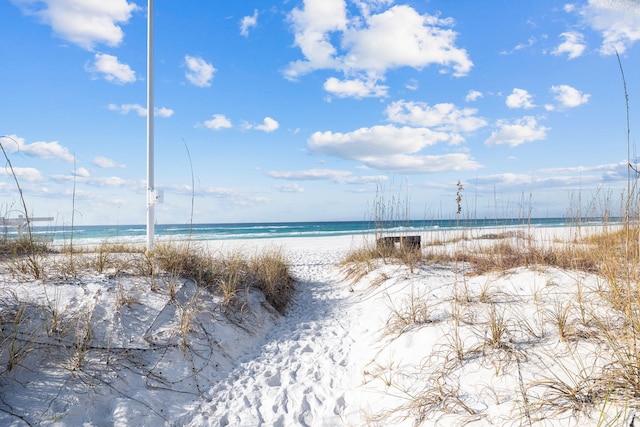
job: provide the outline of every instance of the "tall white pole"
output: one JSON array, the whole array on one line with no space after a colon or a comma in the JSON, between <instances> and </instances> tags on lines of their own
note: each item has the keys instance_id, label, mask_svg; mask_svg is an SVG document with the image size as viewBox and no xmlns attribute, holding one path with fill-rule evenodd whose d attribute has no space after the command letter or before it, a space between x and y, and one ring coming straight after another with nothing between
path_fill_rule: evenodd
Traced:
<instances>
[{"instance_id":1,"label":"tall white pole","mask_svg":"<svg viewBox=\"0 0 640 427\"><path fill-rule=\"evenodd\" d=\"M154 185L154 89L153 70L154 58L153 41L154 37L153 24L153 0L148 0L148 22L147 45L147 188L147 251L152 253L154 246L154 207L156 199Z\"/></svg>"}]
</instances>

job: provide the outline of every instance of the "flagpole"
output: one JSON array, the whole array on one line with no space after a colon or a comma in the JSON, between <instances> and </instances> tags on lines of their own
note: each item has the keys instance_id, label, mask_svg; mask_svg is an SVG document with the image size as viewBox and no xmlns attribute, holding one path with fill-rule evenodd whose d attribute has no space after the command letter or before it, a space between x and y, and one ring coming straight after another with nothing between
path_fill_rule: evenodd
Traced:
<instances>
[{"instance_id":1,"label":"flagpole","mask_svg":"<svg viewBox=\"0 0 640 427\"><path fill-rule=\"evenodd\" d=\"M154 37L153 18L154 13L153 8L153 0L148 0L148 17L147 50L147 252L152 252L154 247L154 206L157 198L154 185L154 76L153 70L154 56L153 41Z\"/></svg>"}]
</instances>

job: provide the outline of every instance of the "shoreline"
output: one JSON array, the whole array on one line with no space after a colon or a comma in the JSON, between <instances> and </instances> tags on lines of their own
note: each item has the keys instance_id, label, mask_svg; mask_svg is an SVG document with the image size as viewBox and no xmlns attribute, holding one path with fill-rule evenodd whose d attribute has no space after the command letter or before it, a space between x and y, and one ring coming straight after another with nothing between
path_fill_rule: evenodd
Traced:
<instances>
[{"instance_id":1,"label":"shoreline","mask_svg":"<svg viewBox=\"0 0 640 427\"><path fill-rule=\"evenodd\" d=\"M302 222L282 223L212 224L175 225L156 225L154 239L159 242L189 239L193 241L224 240L254 240L279 238L284 237L307 238L334 236L370 235L384 233L427 233L456 230L469 230L525 228L585 227L618 224L617 219L604 220L599 218L585 220L566 218L534 218L526 220L508 218L504 219L494 219L428 220L419 220L376 223L372 221ZM75 226L73 230L66 227L34 227L34 236L41 236L51 241L56 246L64 246L71 243L83 245L108 243L121 244L133 244L146 243L146 225L110 225L108 226ZM8 233L6 229L5 236L14 237L15 233Z\"/></svg>"}]
</instances>

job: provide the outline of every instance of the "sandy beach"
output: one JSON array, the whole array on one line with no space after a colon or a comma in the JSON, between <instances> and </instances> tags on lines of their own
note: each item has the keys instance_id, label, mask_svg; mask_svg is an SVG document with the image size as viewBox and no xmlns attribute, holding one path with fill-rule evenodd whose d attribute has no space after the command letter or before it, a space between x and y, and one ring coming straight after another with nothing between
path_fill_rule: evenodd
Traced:
<instances>
[{"instance_id":1,"label":"sandy beach","mask_svg":"<svg viewBox=\"0 0 640 427\"><path fill-rule=\"evenodd\" d=\"M349 253L372 243L373 235L198 242L199 247L212 253L282 251L295 280L296 294L284 317L268 305L259 291L247 291L244 305L233 314L221 309L219 298L196 287L192 281L181 280L171 299L163 281L135 275L79 271L66 277L58 271L68 254L47 255L47 262L58 272L41 279L30 279L9 262L3 263L0 285L2 336L0 424L10 426L35 425L133 426L152 425L228 426L549 425L634 425L636 400L598 382L614 365L612 343L597 335L598 321L618 325L624 319L600 297L607 283L601 275L580 270L540 264L474 274L467 262L426 258L413 266L391 260L375 260L363 266L341 264ZM578 245L585 236L603 231L603 227L559 228L488 229L423 233L423 253L451 254L480 252L498 242L520 245Z\"/></svg>"}]
</instances>

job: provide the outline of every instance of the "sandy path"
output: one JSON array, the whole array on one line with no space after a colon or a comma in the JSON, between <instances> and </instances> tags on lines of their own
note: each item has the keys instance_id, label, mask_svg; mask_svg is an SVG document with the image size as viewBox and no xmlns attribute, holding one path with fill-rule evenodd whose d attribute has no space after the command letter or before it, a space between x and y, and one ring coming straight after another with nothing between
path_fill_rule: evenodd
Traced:
<instances>
[{"instance_id":1,"label":"sandy path","mask_svg":"<svg viewBox=\"0 0 640 427\"><path fill-rule=\"evenodd\" d=\"M354 367L350 353L354 345L353 324L358 309L352 304L354 295L350 293L341 278L336 264L344 255L342 248L318 250L297 249L291 257L292 272L298 284L296 299L287 316L282 318L266 337L262 345L240 359L228 376L206 393L207 401L200 404L190 425L231 426L287 426L291 425L310 426L328 426L345 425L346 393L351 386Z\"/></svg>"}]
</instances>

